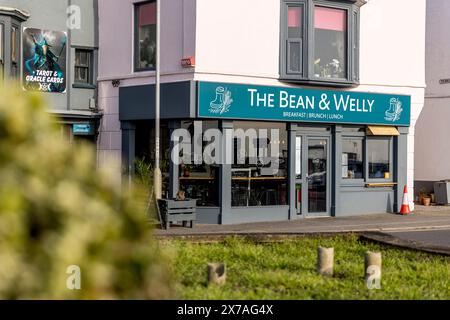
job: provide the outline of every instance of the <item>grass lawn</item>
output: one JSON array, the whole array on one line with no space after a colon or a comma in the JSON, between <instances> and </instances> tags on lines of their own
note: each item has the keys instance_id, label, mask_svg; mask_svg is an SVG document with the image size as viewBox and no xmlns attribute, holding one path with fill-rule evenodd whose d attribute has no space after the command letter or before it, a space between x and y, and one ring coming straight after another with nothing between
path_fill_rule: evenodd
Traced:
<instances>
[{"instance_id":1,"label":"grass lawn","mask_svg":"<svg viewBox=\"0 0 450 320\"><path fill-rule=\"evenodd\" d=\"M356 236L338 236L330 238L305 238L268 243L258 243L251 240L229 238L219 243L198 243L172 240L161 245L172 253L173 259L172 267L176 278L180 298L189 299L450 299L450 257L441 256L405 250L401 250L370 243L360 242ZM381 290L368 290L363 277L364 271L364 254L366 250L381 251L383 260ZM330 279L316 274L315 268L318 245L335 247L335 276ZM227 284L221 287L207 285L207 262L225 262L227 266Z\"/></svg>"}]
</instances>

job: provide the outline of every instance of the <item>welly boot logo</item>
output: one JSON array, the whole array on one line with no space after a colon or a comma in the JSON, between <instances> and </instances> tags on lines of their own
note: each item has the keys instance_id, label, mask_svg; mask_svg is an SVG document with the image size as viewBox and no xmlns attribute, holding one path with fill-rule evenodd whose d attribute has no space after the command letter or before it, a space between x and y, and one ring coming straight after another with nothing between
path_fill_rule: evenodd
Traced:
<instances>
[{"instance_id":1,"label":"welly boot logo","mask_svg":"<svg viewBox=\"0 0 450 320\"><path fill-rule=\"evenodd\" d=\"M214 100L210 102L210 107L209 109L210 113L217 114L224 114L228 112L233 102L231 90L230 92L228 89L221 86L216 87L216 95Z\"/></svg>"},{"instance_id":2,"label":"welly boot logo","mask_svg":"<svg viewBox=\"0 0 450 320\"><path fill-rule=\"evenodd\" d=\"M402 111L403 111L401 101L397 98L391 98L390 100L390 104L389 108L385 113L385 120L388 121L394 122L400 119Z\"/></svg>"}]
</instances>

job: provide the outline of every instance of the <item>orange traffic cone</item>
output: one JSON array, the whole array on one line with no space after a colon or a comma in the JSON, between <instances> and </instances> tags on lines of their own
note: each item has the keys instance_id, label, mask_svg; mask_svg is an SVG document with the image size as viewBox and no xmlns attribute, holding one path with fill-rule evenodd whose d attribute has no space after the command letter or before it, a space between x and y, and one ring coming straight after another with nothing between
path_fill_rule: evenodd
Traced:
<instances>
[{"instance_id":1,"label":"orange traffic cone","mask_svg":"<svg viewBox=\"0 0 450 320\"><path fill-rule=\"evenodd\" d=\"M411 214L411 212L409 204L408 197L407 187L406 185L404 186L403 197L402 205L401 207L400 214L405 215Z\"/></svg>"}]
</instances>

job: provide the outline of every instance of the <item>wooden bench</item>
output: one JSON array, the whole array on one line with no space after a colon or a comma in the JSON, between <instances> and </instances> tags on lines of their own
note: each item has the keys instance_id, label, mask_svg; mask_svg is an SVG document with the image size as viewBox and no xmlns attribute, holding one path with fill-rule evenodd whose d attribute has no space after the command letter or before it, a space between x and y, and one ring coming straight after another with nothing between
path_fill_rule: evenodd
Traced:
<instances>
[{"instance_id":1,"label":"wooden bench","mask_svg":"<svg viewBox=\"0 0 450 320\"><path fill-rule=\"evenodd\" d=\"M195 223L196 217L196 199L179 200L171 199L158 199L158 208L160 211L160 215L164 223L165 229L168 230L171 222L182 222L185 228L188 222L190 222L190 227L193 228Z\"/></svg>"}]
</instances>

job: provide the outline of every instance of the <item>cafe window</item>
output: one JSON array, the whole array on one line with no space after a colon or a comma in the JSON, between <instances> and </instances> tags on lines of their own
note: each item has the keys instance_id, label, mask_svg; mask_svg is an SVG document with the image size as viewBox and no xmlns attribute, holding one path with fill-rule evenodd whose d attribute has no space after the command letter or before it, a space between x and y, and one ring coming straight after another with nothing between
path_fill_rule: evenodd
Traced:
<instances>
[{"instance_id":1,"label":"cafe window","mask_svg":"<svg viewBox=\"0 0 450 320\"><path fill-rule=\"evenodd\" d=\"M343 183L352 183L357 181L364 182L380 180L383 181L393 181L393 170L394 156L393 145L394 137L399 135L398 131L395 127L377 126L357 127L359 126L344 126L342 129L342 152L341 156L342 180Z\"/></svg>"},{"instance_id":2,"label":"cafe window","mask_svg":"<svg viewBox=\"0 0 450 320\"><path fill-rule=\"evenodd\" d=\"M364 177L363 147L363 138L343 138L342 143L342 179L363 179Z\"/></svg>"},{"instance_id":3,"label":"cafe window","mask_svg":"<svg viewBox=\"0 0 450 320\"><path fill-rule=\"evenodd\" d=\"M392 142L391 144L392 139L389 137L379 137L375 138L367 138L367 150L368 172L369 179L379 179L388 180L392 179Z\"/></svg>"},{"instance_id":4,"label":"cafe window","mask_svg":"<svg viewBox=\"0 0 450 320\"><path fill-rule=\"evenodd\" d=\"M232 167L232 187L231 198L233 207L275 206L287 204L287 172L288 150L286 125L282 123L248 122L238 121L234 123L234 159Z\"/></svg>"},{"instance_id":5,"label":"cafe window","mask_svg":"<svg viewBox=\"0 0 450 320\"><path fill-rule=\"evenodd\" d=\"M77 49L75 51L75 84L92 85L93 83L93 50Z\"/></svg>"},{"instance_id":6,"label":"cafe window","mask_svg":"<svg viewBox=\"0 0 450 320\"><path fill-rule=\"evenodd\" d=\"M281 0L282 6L281 11L282 17L280 67L281 80L314 84L324 84L328 83L335 86L351 86L357 84L359 79L358 71L359 33L359 7L356 0L343 1L295 0Z\"/></svg>"},{"instance_id":7,"label":"cafe window","mask_svg":"<svg viewBox=\"0 0 450 320\"><path fill-rule=\"evenodd\" d=\"M135 70L137 71L154 70L156 63L156 4L155 0L150 2L140 3L135 5Z\"/></svg>"},{"instance_id":8,"label":"cafe window","mask_svg":"<svg viewBox=\"0 0 450 320\"><path fill-rule=\"evenodd\" d=\"M179 190L184 192L186 198L197 199L197 205L204 207L214 207L219 206L219 180L220 164L205 158L208 156L205 150L209 144L214 142L205 141L204 133L208 130L218 130L218 121L204 121L198 122L201 127L201 134L196 134L193 121L183 121L180 128L188 130L191 140L191 152L186 151L180 154L181 163L179 166ZM202 146L201 154L195 154L195 143ZM203 156L201 161L197 161ZM216 156L214 153L212 157Z\"/></svg>"}]
</instances>

